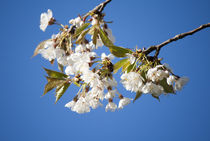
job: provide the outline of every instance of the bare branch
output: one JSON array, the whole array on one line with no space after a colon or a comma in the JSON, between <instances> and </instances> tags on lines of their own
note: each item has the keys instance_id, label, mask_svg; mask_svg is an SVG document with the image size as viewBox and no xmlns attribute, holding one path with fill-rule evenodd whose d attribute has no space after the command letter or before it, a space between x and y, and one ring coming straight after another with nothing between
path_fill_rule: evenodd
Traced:
<instances>
[{"instance_id":1,"label":"bare branch","mask_svg":"<svg viewBox=\"0 0 210 141\"><path fill-rule=\"evenodd\" d=\"M164 46L172 42L176 41L185 37L189 35L192 35L197 32L208 27L210 27L210 23L209 23L202 25L199 27L195 29L188 32L179 34L175 36L174 37L167 40L158 45L152 46L151 46L143 52L147 55L154 51L155 49L156 51L155 56L153 57L158 57L160 49Z\"/></svg>"},{"instance_id":2,"label":"bare branch","mask_svg":"<svg viewBox=\"0 0 210 141\"><path fill-rule=\"evenodd\" d=\"M105 6L113 0L107 0L103 2L90 11L84 15L84 19L86 19L90 14L91 13L98 13L96 12L100 13L104 10Z\"/></svg>"}]
</instances>

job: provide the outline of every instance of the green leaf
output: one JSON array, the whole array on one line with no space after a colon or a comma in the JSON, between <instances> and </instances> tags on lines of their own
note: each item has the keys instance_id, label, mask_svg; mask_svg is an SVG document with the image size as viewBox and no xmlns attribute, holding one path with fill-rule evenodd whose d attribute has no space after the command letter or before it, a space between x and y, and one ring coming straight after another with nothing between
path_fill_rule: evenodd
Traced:
<instances>
[{"instance_id":1,"label":"green leaf","mask_svg":"<svg viewBox=\"0 0 210 141\"><path fill-rule=\"evenodd\" d=\"M136 63L132 64L127 67L127 72L128 74L131 70L132 71L136 69Z\"/></svg>"},{"instance_id":2,"label":"green leaf","mask_svg":"<svg viewBox=\"0 0 210 141\"><path fill-rule=\"evenodd\" d=\"M99 34L104 45L108 47L113 46L113 45L112 41L108 38L105 32L99 27Z\"/></svg>"},{"instance_id":3,"label":"green leaf","mask_svg":"<svg viewBox=\"0 0 210 141\"><path fill-rule=\"evenodd\" d=\"M74 39L75 38L81 34L83 30L85 30L90 24L91 23L86 23L81 26L82 27L76 28L76 30L74 35Z\"/></svg>"},{"instance_id":4,"label":"green leaf","mask_svg":"<svg viewBox=\"0 0 210 141\"><path fill-rule=\"evenodd\" d=\"M56 92L56 99L55 103L57 103L57 102L63 95L70 85L70 83L65 83L57 87Z\"/></svg>"},{"instance_id":5,"label":"green leaf","mask_svg":"<svg viewBox=\"0 0 210 141\"><path fill-rule=\"evenodd\" d=\"M59 85L67 81L63 79L62 79L47 77L46 77L48 81L48 82L45 86L44 92L43 95L44 95Z\"/></svg>"},{"instance_id":6,"label":"green leaf","mask_svg":"<svg viewBox=\"0 0 210 141\"><path fill-rule=\"evenodd\" d=\"M64 70L64 66L62 64L58 63L58 68L63 74Z\"/></svg>"},{"instance_id":7,"label":"green leaf","mask_svg":"<svg viewBox=\"0 0 210 141\"><path fill-rule=\"evenodd\" d=\"M82 43L81 42L81 40L82 42L85 36L88 32L90 29L89 27L89 29L82 31L82 32L77 39L75 43L78 44Z\"/></svg>"},{"instance_id":8,"label":"green leaf","mask_svg":"<svg viewBox=\"0 0 210 141\"><path fill-rule=\"evenodd\" d=\"M161 85L163 87L164 91L164 92L169 93L175 93L173 87L174 86L168 85L167 80L165 77L163 80L159 81L159 85Z\"/></svg>"},{"instance_id":9,"label":"green leaf","mask_svg":"<svg viewBox=\"0 0 210 141\"><path fill-rule=\"evenodd\" d=\"M143 77L145 81L147 80L146 75L147 74L143 71L140 73L142 77Z\"/></svg>"},{"instance_id":10,"label":"green leaf","mask_svg":"<svg viewBox=\"0 0 210 141\"><path fill-rule=\"evenodd\" d=\"M97 29L95 28L94 27L93 33L93 37L92 41L93 39L93 44L96 45L97 44L98 34L99 33Z\"/></svg>"},{"instance_id":11,"label":"green leaf","mask_svg":"<svg viewBox=\"0 0 210 141\"><path fill-rule=\"evenodd\" d=\"M122 67L128 63L126 62L130 62L128 58L124 59L123 59L119 61L115 64L114 65L114 73L118 73L116 72Z\"/></svg>"},{"instance_id":12,"label":"green leaf","mask_svg":"<svg viewBox=\"0 0 210 141\"><path fill-rule=\"evenodd\" d=\"M135 98L134 97L133 103L142 96L142 92L138 91L137 92Z\"/></svg>"},{"instance_id":13,"label":"green leaf","mask_svg":"<svg viewBox=\"0 0 210 141\"><path fill-rule=\"evenodd\" d=\"M117 57L126 57L127 56L126 53L130 53L131 55L132 51L131 50L126 48L116 46L112 45L114 46L109 46L109 49L111 53Z\"/></svg>"},{"instance_id":14,"label":"green leaf","mask_svg":"<svg viewBox=\"0 0 210 141\"><path fill-rule=\"evenodd\" d=\"M128 61L122 68L122 72L125 72L127 69L129 65L130 67L130 61Z\"/></svg>"},{"instance_id":15,"label":"green leaf","mask_svg":"<svg viewBox=\"0 0 210 141\"><path fill-rule=\"evenodd\" d=\"M44 68L46 72L48 75L49 76L52 78L61 78L59 79L63 78L67 78L69 76L65 74L64 73L51 70Z\"/></svg>"},{"instance_id":16,"label":"green leaf","mask_svg":"<svg viewBox=\"0 0 210 141\"><path fill-rule=\"evenodd\" d=\"M45 40L40 43L39 44L36 48L32 57L36 56L39 52L39 50L44 48L45 43L48 41L52 41L52 39L47 39L49 40Z\"/></svg>"}]
</instances>

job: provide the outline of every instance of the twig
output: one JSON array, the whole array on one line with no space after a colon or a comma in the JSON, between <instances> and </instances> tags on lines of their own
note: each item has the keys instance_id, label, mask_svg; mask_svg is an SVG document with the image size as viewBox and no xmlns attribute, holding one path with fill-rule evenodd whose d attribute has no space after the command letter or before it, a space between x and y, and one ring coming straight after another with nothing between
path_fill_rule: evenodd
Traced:
<instances>
[{"instance_id":1,"label":"twig","mask_svg":"<svg viewBox=\"0 0 210 141\"><path fill-rule=\"evenodd\" d=\"M188 32L179 34L175 36L174 37L167 40L158 45L151 46L143 52L147 55L154 51L155 49L156 51L155 56L153 57L158 57L160 50L162 47L172 42L176 41L185 37L189 35L192 35L197 32L208 27L210 27L210 23L209 23L202 25L199 27L195 29Z\"/></svg>"},{"instance_id":2,"label":"twig","mask_svg":"<svg viewBox=\"0 0 210 141\"><path fill-rule=\"evenodd\" d=\"M101 13L104 9L107 4L113 0L107 0L103 2L87 13L83 16L83 19L86 19L90 14L91 13Z\"/></svg>"}]
</instances>

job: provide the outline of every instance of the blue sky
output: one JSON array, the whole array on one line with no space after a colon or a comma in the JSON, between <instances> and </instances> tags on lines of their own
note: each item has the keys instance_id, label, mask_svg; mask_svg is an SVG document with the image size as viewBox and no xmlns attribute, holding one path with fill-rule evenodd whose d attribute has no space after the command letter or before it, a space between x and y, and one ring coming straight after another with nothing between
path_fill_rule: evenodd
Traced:
<instances>
[{"instance_id":1,"label":"blue sky","mask_svg":"<svg viewBox=\"0 0 210 141\"><path fill-rule=\"evenodd\" d=\"M67 24L70 19L75 17L79 14L84 14L103 0L62 0L58 1L46 0L26 1L28 0L2 0L0 5L1 29L1 67L0 71L3 79L0 83L1 93L1 99L0 108L1 112L0 121L0 141L37 141L48 140L52 141L61 140L81 141L88 140L118 140L125 141L130 140L157 141L175 141L188 140L195 141L199 140L206 141L210 141L210 113L209 72L210 66L209 62L210 50L210 28L202 31L177 42L167 45L161 50L160 57L163 57L163 62L168 63L173 69L175 73L181 76L187 76L191 79L184 89L176 95L166 96L161 96L161 103L154 99L149 95L142 96L135 104L131 104L124 109L113 113L104 111L103 107L86 114L80 115L72 112L63 106L73 97L78 90L72 86L56 105L54 103L55 98L52 92L43 97L41 97L46 81L44 77L45 73L42 68L43 66L52 69L58 69L54 66L51 66L48 62L39 56L32 58L31 57L35 48L39 42L48 38L58 30L56 26L49 27L44 34L39 28L39 22L40 14L51 8L56 19L62 23ZM110 26L116 38L116 45L133 48L137 45L140 47L145 47L158 44L177 34L188 31L197 27L202 24L210 22L210 0L178 0L174 1L162 0L136 0L130 1L114 0L105 8L106 20L114 21ZM127 92L121 85L119 88L121 93L128 97L134 97L134 93Z\"/></svg>"}]
</instances>

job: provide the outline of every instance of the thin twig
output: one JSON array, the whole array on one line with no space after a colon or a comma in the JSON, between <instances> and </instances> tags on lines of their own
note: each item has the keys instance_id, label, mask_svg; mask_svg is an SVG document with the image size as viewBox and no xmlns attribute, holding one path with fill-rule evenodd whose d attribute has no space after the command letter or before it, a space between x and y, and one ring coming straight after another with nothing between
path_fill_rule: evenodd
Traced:
<instances>
[{"instance_id":1,"label":"thin twig","mask_svg":"<svg viewBox=\"0 0 210 141\"><path fill-rule=\"evenodd\" d=\"M83 19L86 19L90 14L91 13L101 13L104 9L107 4L113 0L107 0L103 2L87 13L83 16Z\"/></svg>"},{"instance_id":2,"label":"thin twig","mask_svg":"<svg viewBox=\"0 0 210 141\"><path fill-rule=\"evenodd\" d=\"M210 27L210 23L209 23L202 25L199 27L195 29L188 32L179 34L175 36L174 37L167 40L158 45L151 46L143 52L147 55L154 51L155 49L156 51L155 56L153 57L158 57L160 50L162 47L172 42L176 41L185 37L189 35L192 35L197 32L208 27Z\"/></svg>"}]
</instances>

